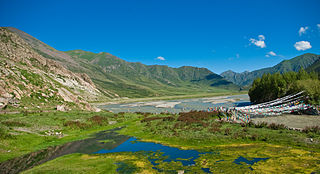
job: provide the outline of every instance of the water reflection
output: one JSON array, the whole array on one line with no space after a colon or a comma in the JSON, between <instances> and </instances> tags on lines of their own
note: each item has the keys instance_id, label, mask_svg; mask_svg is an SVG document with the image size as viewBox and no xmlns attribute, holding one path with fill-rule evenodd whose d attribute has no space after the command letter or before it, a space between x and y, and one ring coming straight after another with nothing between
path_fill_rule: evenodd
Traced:
<instances>
[{"instance_id":1,"label":"water reflection","mask_svg":"<svg viewBox=\"0 0 320 174\"><path fill-rule=\"evenodd\" d=\"M194 160L200 157L201 153L202 154L210 153L208 152L200 152L196 150L182 150L178 148L166 146L161 144L149 142L143 142L139 141L138 142L136 138L130 138L125 142L113 149L107 150L108 149L103 149L96 152L97 153L105 153L126 152L138 152L140 151L155 152L150 155L149 156L148 160L152 163L151 164L155 166L156 167L153 168L161 172L165 170L166 169L161 169L156 166L159 165L159 161L164 162L170 162L174 161L177 162L177 161L181 162L183 166L191 166L196 164ZM210 170L206 168L203 168L203 170L210 174Z\"/></svg>"},{"instance_id":2,"label":"water reflection","mask_svg":"<svg viewBox=\"0 0 320 174\"><path fill-rule=\"evenodd\" d=\"M192 166L196 165L195 160L203 154L219 154L219 152L200 152L196 150L183 150L178 148L166 146L161 144L149 142L143 142L139 141L135 138L119 134L115 131L122 129L117 127L116 129L99 132L90 138L82 140L71 142L60 146L52 147L32 153L0 163L0 174L15 174L54 159L61 156L73 153L94 154L108 153L125 152L142 152L149 157L148 158L154 169L160 172L168 172L166 169L159 167L161 162L180 162L184 166ZM233 161L236 164L241 165L245 163L250 166L259 161L269 159L267 158L253 158L251 161L241 156ZM122 163L118 163L118 171L121 171L121 166L125 168L126 164ZM211 173L210 168L201 168L203 172ZM215 162L222 162L224 159ZM254 170L250 167L251 170Z\"/></svg>"},{"instance_id":3,"label":"water reflection","mask_svg":"<svg viewBox=\"0 0 320 174\"><path fill-rule=\"evenodd\" d=\"M52 160L61 156L73 153L78 153L91 154L98 151L102 149L113 149L130 138L127 136L116 133L115 131L119 130L121 128L117 128L112 130L99 132L92 137L87 139L72 142L59 146L52 147L28 154L21 157L16 158L0 163L0 173L2 174L6 173L11 174L15 174L41 164L48 161ZM104 141L102 140L113 140L111 141Z\"/></svg>"}]
</instances>

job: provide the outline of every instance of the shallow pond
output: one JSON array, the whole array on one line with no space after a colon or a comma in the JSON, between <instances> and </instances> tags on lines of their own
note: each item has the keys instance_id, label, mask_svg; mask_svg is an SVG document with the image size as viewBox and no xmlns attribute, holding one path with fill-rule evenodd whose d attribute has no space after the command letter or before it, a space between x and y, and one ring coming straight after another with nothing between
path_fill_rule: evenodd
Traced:
<instances>
[{"instance_id":1,"label":"shallow pond","mask_svg":"<svg viewBox=\"0 0 320 174\"><path fill-rule=\"evenodd\" d=\"M247 105L250 103L248 95L244 94L245 95L222 96L204 98L188 99L175 100L161 101L139 102L131 103L116 104L102 105L98 107L102 109L111 111L115 113L122 112L146 112L155 113L168 112L172 113L187 112L193 110L206 110L210 107L214 107L221 106L228 107L242 105Z\"/></svg>"},{"instance_id":2,"label":"shallow pond","mask_svg":"<svg viewBox=\"0 0 320 174\"><path fill-rule=\"evenodd\" d=\"M99 154L123 152L145 152L149 161L154 167L152 168L161 172L166 170L157 166L163 162L180 162L184 166L192 166L197 165L195 160L205 154L219 154L218 151L205 152L194 150L182 150L178 148L166 146L161 144L149 142L144 142L140 141L135 138L119 134L116 131L121 129L119 128L111 130L99 132L92 137L87 139L71 142L60 146L52 147L32 153L0 163L0 173L18 173L20 172L54 159L61 156L73 153L95 154ZM248 167L261 160L265 160L268 158L255 158L252 160L248 160L245 158L240 156L234 160L234 163L240 165L246 163ZM210 168L201 168L203 172L211 173ZM188 173L187 169L184 173ZM118 164L120 169L121 165Z\"/></svg>"}]
</instances>

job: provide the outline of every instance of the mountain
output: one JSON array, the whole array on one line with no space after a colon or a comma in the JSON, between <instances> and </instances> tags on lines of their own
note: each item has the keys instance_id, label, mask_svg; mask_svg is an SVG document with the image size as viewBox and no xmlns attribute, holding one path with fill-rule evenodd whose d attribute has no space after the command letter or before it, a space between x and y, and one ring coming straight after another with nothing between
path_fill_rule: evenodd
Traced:
<instances>
[{"instance_id":1,"label":"mountain","mask_svg":"<svg viewBox=\"0 0 320 174\"><path fill-rule=\"evenodd\" d=\"M60 110L77 108L78 109L94 110L87 102L89 100L94 100L102 95L88 76L83 73L74 73L68 70L55 61L45 58L37 52L23 39L17 34L1 26L0 31L0 103L0 109L31 110L48 109L52 109L58 106Z\"/></svg>"},{"instance_id":2,"label":"mountain","mask_svg":"<svg viewBox=\"0 0 320 174\"><path fill-rule=\"evenodd\" d=\"M306 69L307 72L317 72L319 75L320 71L320 59L319 59L316 61L311 65L307 68Z\"/></svg>"},{"instance_id":3,"label":"mountain","mask_svg":"<svg viewBox=\"0 0 320 174\"><path fill-rule=\"evenodd\" d=\"M214 92L225 92L231 90L239 90L239 87L228 81L219 75L212 72L205 68L201 68L186 66L178 68L173 68L161 65L147 65L137 62L128 62L124 60L105 52L96 53L80 50L75 50L63 52L55 49L49 46L28 34L20 30L9 27L7 29L21 37L36 52L45 58L53 60L59 63L69 70L74 73L83 73L87 74L97 88L105 98L114 98L127 97L131 98L160 96L192 94ZM103 100L103 97L98 98Z\"/></svg>"},{"instance_id":4,"label":"mountain","mask_svg":"<svg viewBox=\"0 0 320 174\"><path fill-rule=\"evenodd\" d=\"M79 50L74 50L65 52L70 55L76 61L86 65L90 65L91 67L95 67L100 70L101 75L107 76L108 82L103 79L97 77L95 73L87 72L94 82L122 96L136 97L147 96L156 96L171 95L190 94L200 92L205 92L209 90L216 91L222 91L218 88L227 89L232 89L237 90L240 88L224 79L219 75L216 74L205 68L201 68L186 66L178 68L173 68L162 65L145 65L141 63L133 62L128 62L121 59L108 53L103 52L99 53L95 53ZM73 71L77 71L75 68Z\"/></svg>"},{"instance_id":5,"label":"mountain","mask_svg":"<svg viewBox=\"0 0 320 174\"><path fill-rule=\"evenodd\" d=\"M310 66L320 58L320 55L313 54L309 53L307 53L296 57L289 60L285 60L276 65L272 67L266 68L261 69L250 72L246 71L241 73L237 73L230 70L222 73L220 75L231 82L240 86L244 86L251 85L254 79L258 78L256 77L261 77L264 73L268 73L272 74L278 72L282 73L290 71L294 71L296 72L303 68L305 69Z\"/></svg>"}]
</instances>

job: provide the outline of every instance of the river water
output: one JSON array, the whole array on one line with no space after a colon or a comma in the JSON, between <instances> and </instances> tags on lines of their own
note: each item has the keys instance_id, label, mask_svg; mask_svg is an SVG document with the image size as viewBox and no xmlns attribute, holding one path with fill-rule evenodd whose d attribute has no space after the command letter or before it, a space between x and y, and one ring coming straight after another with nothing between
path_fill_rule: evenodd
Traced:
<instances>
[{"instance_id":1,"label":"river water","mask_svg":"<svg viewBox=\"0 0 320 174\"><path fill-rule=\"evenodd\" d=\"M246 105L250 103L249 97L246 93L242 95L224 96L203 98L189 99L172 100L164 101L160 101L138 102L133 103L115 104L103 105L99 106L99 108L117 113L122 112L145 112L156 113L167 112L172 113L187 112L193 110L206 110L210 107L215 107L220 106L229 107L241 105Z\"/></svg>"}]
</instances>

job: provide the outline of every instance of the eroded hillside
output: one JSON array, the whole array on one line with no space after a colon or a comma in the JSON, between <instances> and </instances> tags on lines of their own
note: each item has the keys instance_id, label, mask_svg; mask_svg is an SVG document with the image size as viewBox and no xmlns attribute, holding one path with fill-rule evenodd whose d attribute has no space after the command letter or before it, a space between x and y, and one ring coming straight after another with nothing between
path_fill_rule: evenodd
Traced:
<instances>
[{"instance_id":1,"label":"eroded hillside","mask_svg":"<svg viewBox=\"0 0 320 174\"><path fill-rule=\"evenodd\" d=\"M58 63L52 60L45 58L31 48L29 44L24 41L21 37L5 28L0 28L0 78L0 109L9 109L13 108L18 109L52 109L58 106L62 109L67 109L78 108L90 110L94 109L86 102L89 100L94 100L100 97L101 93L95 86L91 80L86 74L74 73L66 69Z\"/></svg>"}]
</instances>

